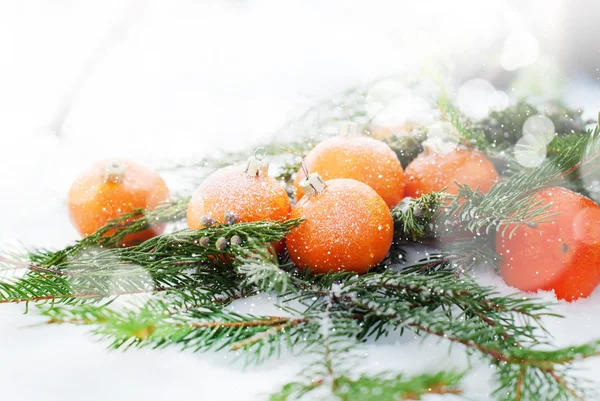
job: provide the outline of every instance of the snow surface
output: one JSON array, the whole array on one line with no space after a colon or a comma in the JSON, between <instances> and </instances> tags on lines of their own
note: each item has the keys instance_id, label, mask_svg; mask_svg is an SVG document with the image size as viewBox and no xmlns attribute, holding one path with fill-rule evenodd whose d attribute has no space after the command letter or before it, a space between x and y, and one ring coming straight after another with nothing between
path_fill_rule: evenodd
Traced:
<instances>
[{"instance_id":1,"label":"snow surface","mask_svg":"<svg viewBox=\"0 0 600 401\"><path fill-rule=\"evenodd\" d=\"M141 10L121 39L109 48L83 87L65 123L62 137L58 140L49 130L50 124L95 47L102 43L111 25L125 13L130 4L119 0L97 2L4 0L0 4L0 166L2 170L0 202L0 243L10 245L27 244L60 248L78 237L68 220L64 200L72 178L87 164L102 157L128 156L157 166L169 160L203 154L216 148L237 149L264 140L298 110L345 87L391 73L411 74L432 54L451 57L454 64L464 63L457 76L475 72L486 60L477 49L486 49L515 26L506 22L517 10L503 1L422 2L336 2L224 1L138 2ZM184 400L229 401L259 400L297 376L306 358L284 357L247 370L228 353L193 354L172 349L113 352L87 334L86 328L70 326L43 326L33 311L26 316L22 305L0 306L0 386L3 398L15 401L44 400ZM363 369L417 372L467 366L459 346L449 355L447 342L430 339L423 342L410 335L390 338L362 347ZM547 326L556 337L556 345L574 344L600 337L600 289L588 299L571 304L560 302L554 310L567 318L547 320ZM489 400L492 369L476 360L467 381L467 395L474 400ZM568 81L570 101L593 104L598 89L585 81ZM259 297L235 303L234 309L260 314L272 311L271 300ZM600 375L600 358L581 362L582 375L591 378ZM512 292L492 273L482 272L481 281L497 285L501 292Z\"/></svg>"}]
</instances>

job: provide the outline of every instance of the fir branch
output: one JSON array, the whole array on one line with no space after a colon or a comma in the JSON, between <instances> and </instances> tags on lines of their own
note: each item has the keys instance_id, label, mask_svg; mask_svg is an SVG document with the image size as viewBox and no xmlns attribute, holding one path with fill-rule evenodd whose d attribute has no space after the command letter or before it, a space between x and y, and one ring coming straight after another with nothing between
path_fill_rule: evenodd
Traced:
<instances>
[{"instance_id":1,"label":"fir branch","mask_svg":"<svg viewBox=\"0 0 600 401\"><path fill-rule=\"evenodd\" d=\"M374 334L378 337L387 334L395 325L390 325L389 316L398 316L399 311L405 311L412 319L417 317L422 307L423 319L431 317L434 324L444 317L433 314L434 310L442 310L446 319L452 322L460 317L454 315L456 307L464 315L459 318L485 318L488 322L493 320L495 327L488 332L490 337L497 335L496 328L513 338L518 338L531 344L537 344L543 341L540 319L549 314L547 304L520 297L507 297L497 296L492 288L480 286L471 279L465 277L457 280L452 271L442 271L426 276L414 273L398 274L389 271L378 274L370 274L356 278L351 278L342 286L340 298L341 307L364 316L361 337ZM375 306L379 315L383 310L390 311L377 319L375 315L369 315L371 306ZM356 305L366 309L356 310Z\"/></svg>"},{"instance_id":2,"label":"fir branch","mask_svg":"<svg viewBox=\"0 0 600 401\"><path fill-rule=\"evenodd\" d=\"M418 241L423 239L428 236L433 236L435 232L434 225L436 215L441 211L441 207L449 196L442 192L433 192L416 199L408 198L404 198L401 203L392 210L392 215L394 219L396 239L402 241Z\"/></svg>"},{"instance_id":3,"label":"fir branch","mask_svg":"<svg viewBox=\"0 0 600 401\"><path fill-rule=\"evenodd\" d=\"M394 401L421 400L424 395L460 395L463 391L458 387L464 375L451 371L441 371L434 374L422 374L407 378L404 374L394 374L387 372L372 376L364 374L356 378L345 376L337 376L338 389L332 394L342 401ZM300 399L304 395L311 391L316 389L323 385L322 379L305 382L295 382L287 384L278 392L271 395L269 401L283 401Z\"/></svg>"},{"instance_id":4,"label":"fir branch","mask_svg":"<svg viewBox=\"0 0 600 401\"><path fill-rule=\"evenodd\" d=\"M195 352L228 348L234 350L243 350L247 363L257 363L268 357L279 354L283 345L296 345L316 330L316 325L311 319L303 318L244 315L222 309L209 303L174 314L161 312L168 305L153 303L151 307L145 307L140 310L131 309L120 312L108 308L91 305L81 305L68 308L55 306L41 309L41 313L49 318L49 324L70 323L95 326L94 334L102 338L111 339L111 348L148 347L159 348L176 345L184 349L189 349Z\"/></svg>"},{"instance_id":5,"label":"fir branch","mask_svg":"<svg viewBox=\"0 0 600 401\"><path fill-rule=\"evenodd\" d=\"M577 360L598 355L600 345L598 341L551 351L535 349L539 344L548 344L540 340L540 333L534 327L539 325L540 314L548 306L524 299L494 296L491 289L483 289L475 284L468 290L441 290L433 291L423 285L419 286L402 276L395 277L391 276L382 281L373 275L372 282L361 283L361 287L345 287L341 293L341 307L370 327L366 333L380 335L387 333L391 327L414 330L417 334L433 335L462 345L490 359L500 366L511 365L525 369L524 380L528 380L530 374L547 377L546 384L550 393L580 394L586 391L570 384L569 378L560 368L568 365ZM514 384L521 385L518 379L505 381L505 377L499 374L499 384L504 387L508 386L510 391L518 391ZM434 282L438 285L448 278L447 274L438 274ZM523 400L536 400L527 394L521 390L520 395ZM451 306L458 307L460 314L456 315ZM517 320L525 321L518 325Z\"/></svg>"},{"instance_id":6,"label":"fir branch","mask_svg":"<svg viewBox=\"0 0 600 401\"><path fill-rule=\"evenodd\" d=\"M447 208L444 214L444 224L459 225L475 233L480 232L489 233L495 231L501 231L502 235L506 234L511 235L518 226L524 224L531 226L537 226L553 219L553 215L547 211L548 206L533 200L533 195L539 190L564 183L568 179L577 174L591 174L599 168L598 157L600 153L600 125L588 134L580 138L577 143L544 163L527 174L519 174L498 182L484 195L466 185L460 185L458 194Z\"/></svg>"},{"instance_id":7,"label":"fir branch","mask_svg":"<svg viewBox=\"0 0 600 401\"><path fill-rule=\"evenodd\" d=\"M244 286L255 287L261 291L266 292L274 291L279 294L283 294L294 287L292 283L293 278L287 271L283 270L279 263L276 250L272 247L264 247L252 246L252 250L238 247L236 251L237 255L233 263L237 271L243 277L243 281L239 285ZM294 266L291 264L287 264L288 268Z\"/></svg>"},{"instance_id":8,"label":"fir branch","mask_svg":"<svg viewBox=\"0 0 600 401\"><path fill-rule=\"evenodd\" d=\"M280 352L282 343L297 348L311 348L313 353L321 353L324 359L311 370L311 378L322 377L323 383L329 383L334 393L341 388L336 379L343 376L343 365L348 363L348 352L354 348L355 338L364 339L370 335L381 336L393 329L409 329L420 335L433 335L461 344L499 364L508 364L543 371L545 375L555 374L558 379L550 382L554 389L564 385L557 380L569 380L557 372L557 367L567 365L579 359L596 355L600 347L600 342L551 351L537 350L532 347L545 343L539 323L542 316L549 314L547 304L520 297L497 296L491 288L480 286L472 280L465 279L457 280L451 272L441 272L426 276L413 273L405 274L387 271L362 276L336 275L314 280L311 286L285 302L299 302L307 308L289 317L259 317L238 315L209 305L198 308L184 308L174 315L155 308L150 311L105 312L105 308L93 305L85 305L70 307L52 307L51 322L70 321L75 323L96 325L96 333L112 340L112 347L147 346L159 347L178 345L183 348L197 351L227 347L236 350L243 350L252 363Z\"/></svg>"},{"instance_id":9,"label":"fir branch","mask_svg":"<svg viewBox=\"0 0 600 401\"><path fill-rule=\"evenodd\" d=\"M468 148L485 149L490 148L490 143L482 132L473 129L469 126L470 122L450 101L446 93L442 92L438 100L438 107L444 120L448 121L453 127L457 136L457 142Z\"/></svg>"},{"instance_id":10,"label":"fir branch","mask_svg":"<svg viewBox=\"0 0 600 401\"><path fill-rule=\"evenodd\" d=\"M343 401L375 401L420 400L423 396L432 394L443 395L459 395L463 393L458 387L463 375L455 372L447 371L441 371L435 374L423 374L407 378L401 374L394 377L390 375L382 374L377 376L371 377L364 375L355 380L345 377L338 378L339 389L335 394ZM371 389L371 391L365 391L365 389Z\"/></svg>"},{"instance_id":11,"label":"fir branch","mask_svg":"<svg viewBox=\"0 0 600 401\"><path fill-rule=\"evenodd\" d=\"M422 144L427 138L428 128L419 126L414 128L411 132L400 136L394 135L384 139L383 142L387 143L396 154L403 168L406 168L411 161L415 158L423 151Z\"/></svg>"},{"instance_id":12,"label":"fir branch","mask_svg":"<svg viewBox=\"0 0 600 401\"><path fill-rule=\"evenodd\" d=\"M470 239L463 230L454 232L448 232L445 236L456 235L465 235L464 238L455 239L452 243L442 247L443 249L431 254L426 258L419 260L403 270L407 272L416 272L422 274L428 274L437 272L441 270L447 270L454 271L457 278L475 268L486 265L496 267L501 258L497 253L490 237L471 235Z\"/></svg>"},{"instance_id":13,"label":"fir branch","mask_svg":"<svg viewBox=\"0 0 600 401\"><path fill-rule=\"evenodd\" d=\"M155 237L137 246L124 248L94 249L75 255L71 250L69 259L60 250L57 254L61 256L44 259L44 263L56 261L50 268L43 264L32 264L24 277L0 281L0 302L23 302L39 300L49 300L71 303L129 293L152 292L157 289L175 289L198 286L198 279L204 279L204 290L219 293L225 290L231 291L238 288L237 274L226 264L219 262L219 257L237 249L217 249L216 242L221 238L229 239L236 236L249 246L252 252L261 252L263 247L270 243L280 241L291 229L299 224L299 220L290 220L284 223L272 222L242 223L231 225L218 225L195 231L184 230ZM196 268L196 272L190 272L190 268Z\"/></svg>"},{"instance_id":14,"label":"fir branch","mask_svg":"<svg viewBox=\"0 0 600 401\"><path fill-rule=\"evenodd\" d=\"M586 131L586 126L590 121L583 120L581 110L570 109L560 104L550 104L542 110L529 103L521 99L515 104L508 107L501 111L491 111L489 116L473 123L472 129L484 133L489 142L494 144L494 146L497 150L508 148L516 143L523 135L523 127L527 119L532 116L539 114L544 114L552 121L555 127L557 138L563 137L567 135L572 135L579 136Z\"/></svg>"},{"instance_id":15,"label":"fir branch","mask_svg":"<svg viewBox=\"0 0 600 401\"><path fill-rule=\"evenodd\" d=\"M67 259L81 252L91 248L102 247L111 247L120 245L123 241L126 235L139 232L158 225L183 219L185 215L190 198L176 198L167 202L152 210L137 210L123 215L116 219L109 221L105 226L71 246L56 252L50 252L32 253L30 256L32 262L45 266L50 266L57 265L63 262Z\"/></svg>"}]
</instances>

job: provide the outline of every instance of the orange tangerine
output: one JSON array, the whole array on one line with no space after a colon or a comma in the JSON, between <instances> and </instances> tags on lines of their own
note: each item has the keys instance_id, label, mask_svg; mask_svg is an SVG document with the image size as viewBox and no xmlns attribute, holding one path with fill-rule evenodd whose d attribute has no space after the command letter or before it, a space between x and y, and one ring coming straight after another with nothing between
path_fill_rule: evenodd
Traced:
<instances>
[{"instance_id":1,"label":"orange tangerine","mask_svg":"<svg viewBox=\"0 0 600 401\"><path fill-rule=\"evenodd\" d=\"M382 198L368 185L352 179L335 179L324 182L317 174L312 174L303 184L304 190L309 192L293 209L291 217L305 220L287 236L287 248L293 262L301 268L308 268L317 273L326 273L332 271L351 271L363 274L382 261L386 256L391 246L393 238L393 220L390 210Z\"/></svg>"},{"instance_id":2,"label":"orange tangerine","mask_svg":"<svg viewBox=\"0 0 600 401\"><path fill-rule=\"evenodd\" d=\"M158 173L138 163L132 161L119 159L112 159L97 162L79 176L72 185L68 194L68 208L71 220L81 235L85 237L102 227L110 220L137 209L152 209L168 199L170 195L168 187ZM152 227L142 232L127 235L124 240L124 245L128 245L141 242L160 234L164 231L164 225Z\"/></svg>"},{"instance_id":3,"label":"orange tangerine","mask_svg":"<svg viewBox=\"0 0 600 401\"><path fill-rule=\"evenodd\" d=\"M320 143L307 154L304 160L305 166L309 172L318 172L325 181L338 178L349 178L365 183L374 189L384 200L389 208L396 206L404 196L404 172L396 154L388 145L381 141L365 136L353 135L330 138ZM299 184L307 177L300 168L295 180L295 192L296 200L302 199L304 193Z\"/></svg>"},{"instance_id":4,"label":"orange tangerine","mask_svg":"<svg viewBox=\"0 0 600 401\"><path fill-rule=\"evenodd\" d=\"M291 210L291 203L288 195L279 182L272 177L268 176L266 164L258 165L258 159L252 158L246 170L239 166L228 167L217 171L206 178L194 193L187 209L187 219L190 229L196 230L210 225L216 222L223 224L238 222L251 222L264 220L277 221L284 221L289 218ZM279 251L283 245L279 245Z\"/></svg>"},{"instance_id":5,"label":"orange tangerine","mask_svg":"<svg viewBox=\"0 0 600 401\"><path fill-rule=\"evenodd\" d=\"M496 239L496 249L503 259L500 265L500 273L507 284L526 292L535 292L539 290L554 290L557 298L570 301L589 296L600 282L600 228L598 224L600 217L600 206L586 197L561 187L553 187L537 192L535 199L549 205L548 211L558 213L552 221L533 227L522 225L518 227L512 237L498 233Z\"/></svg>"},{"instance_id":6,"label":"orange tangerine","mask_svg":"<svg viewBox=\"0 0 600 401\"><path fill-rule=\"evenodd\" d=\"M456 149L448 152L434 153L423 152L408 165L405 172L406 180L405 194L410 197L417 198L424 194L441 190L446 188L445 192L452 194L458 194L458 187L455 183L467 184L474 190L477 186L481 192L487 193L498 179L498 174L494 166L485 155L477 151Z\"/></svg>"}]
</instances>

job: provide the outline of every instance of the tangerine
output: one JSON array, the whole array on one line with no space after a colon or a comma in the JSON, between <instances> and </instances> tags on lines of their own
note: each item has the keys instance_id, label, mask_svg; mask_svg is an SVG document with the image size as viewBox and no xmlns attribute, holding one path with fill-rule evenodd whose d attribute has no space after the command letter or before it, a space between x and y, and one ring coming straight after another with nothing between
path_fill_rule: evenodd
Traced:
<instances>
[{"instance_id":1,"label":"tangerine","mask_svg":"<svg viewBox=\"0 0 600 401\"><path fill-rule=\"evenodd\" d=\"M554 290L557 298L570 301L589 296L600 282L600 228L597 223L600 219L600 206L586 197L561 187L552 187L538 192L534 199L548 205L548 211L558 213L553 221L534 227L523 225L519 226L511 237L498 233L496 239L496 249L503 259L500 265L500 273L507 284L526 292L535 292L539 290Z\"/></svg>"},{"instance_id":2,"label":"tangerine","mask_svg":"<svg viewBox=\"0 0 600 401\"><path fill-rule=\"evenodd\" d=\"M424 194L441 190L445 188L445 193L457 195L459 187L455 183L467 184L474 190L477 186L480 192L487 193L498 179L498 174L494 166L485 155L475 150L455 149L447 152L422 152L408 165L405 172L406 178L406 185L405 194L410 197L417 198Z\"/></svg>"},{"instance_id":3,"label":"tangerine","mask_svg":"<svg viewBox=\"0 0 600 401\"><path fill-rule=\"evenodd\" d=\"M364 183L372 187L384 200L390 209L395 206L404 198L404 172L396 153L385 143L367 136L353 135L349 135L331 138L316 145L305 157L304 164L309 172L318 172L326 180L341 178L353 179ZM296 201L301 200L304 194L300 184L307 176L300 168L294 183Z\"/></svg>"},{"instance_id":4,"label":"tangerine","mask_svg":"<svg viewBox=\"0 0 600 401\"><path fill-rule=\"evenodd\" d=\"M169 199L170 194L167 185L158 173L138 163L123 159L111 159L97 162L79 176L72 185L68 194L68 208L71 220L81 235L85 237L106 225L108 221L138 209L150 209ZM160 234L164 231L164 225L152 227L137 233L128 234L124 239L123 246L141 242Z\"/></svg>"},{"instance_id":5,"label":"tangerine","mask_svg":"<svg viewBox=\"0 0 600 401\"><path fill-rule=\"evenodd\" d=\"M291 203L288 195L277 180L267 175L268 165L260 163L258 159L252 157L246 169L235 166L225 168L217 171L206 178L194 193L187 209L187 219L190 229L197 230L211 225L215 222L223 224L229 224L237 222L250 222L266 220L275 221L284 221L288 219L291 211ZM282 249L283 245L275 245L278 251Z\"/></svg>"},{"instance_id":6,"label":"tangerine","mask_svg":"<svg viewBox=\"0 0 600 401\"><path fill-rule=\"evenodd\" d=\"M393 219L387 204L370 186L352 179L335 179L324 182L317 174L312 174L303 182L304 190L310 192L299 201L292 211L291 217L305 220L287 236L287 247L292 261L302 268L308 268L317 273L326 273L332 271L350 271L363 274L382 261L386 256L392 244L393 236Z\"/></svg>"}]
</instances>

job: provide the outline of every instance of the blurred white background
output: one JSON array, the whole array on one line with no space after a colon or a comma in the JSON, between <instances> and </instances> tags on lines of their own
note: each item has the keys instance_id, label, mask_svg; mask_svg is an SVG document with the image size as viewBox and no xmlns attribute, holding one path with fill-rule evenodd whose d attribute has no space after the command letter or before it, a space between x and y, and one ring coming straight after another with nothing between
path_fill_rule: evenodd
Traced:
<instances>
[{"instance_id":1,"label":"blurred white background","mask_svg":"<svg viewBox=\"0 0 600 401\"><path fill-rule=\"evenodd\" d=\"M42 246L61 246L77 238L68 221L63 200L73 177L93 160L111 156L129 156L156 166L178 158L198 156L219 149L236 149L268 140L273 132L306 107L345 88L388 75L411 77L435 73L454 89L471 77L486 79L513 100L524 94L561 99L572 105L582 105L592 117L600 109L599 70L600 3L590 0L474 1L296 1L252 0L246 1L0 0L0 165L2 169L0 205L0 243L20 242ZM296 361L278 362L245 374L220 356L204 357L172 351L160 352L106 353L103 347L72 327L22 328L32 323L32 318L22 317L22 307L0 308L0 382L5 396L13 400L86 400L162 399L177 393L179 400L246 400L269 391L292 377L300 365ZM416 369L455 363L447 356L445 344L420 350L405 340L403 345L392 343L371 350L369 362L374 369L407 364ZM489 372L484 366L470 383L477 400L487 399ZM590 313L575 312L570 324L590 327ZM598 334L591 329L576 335L579 341ZM558 341L574 340L566 332ZM254 304L243 305L258 314Z\"/></svg>"}]
</instances>

